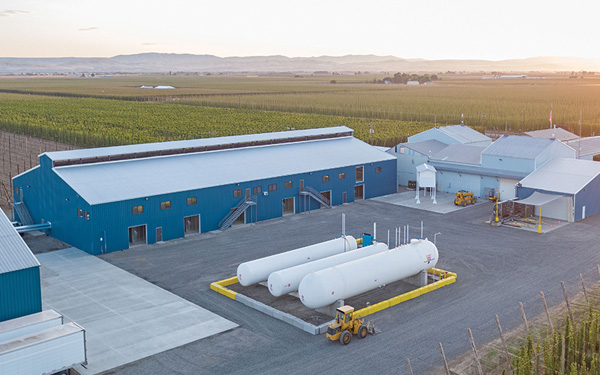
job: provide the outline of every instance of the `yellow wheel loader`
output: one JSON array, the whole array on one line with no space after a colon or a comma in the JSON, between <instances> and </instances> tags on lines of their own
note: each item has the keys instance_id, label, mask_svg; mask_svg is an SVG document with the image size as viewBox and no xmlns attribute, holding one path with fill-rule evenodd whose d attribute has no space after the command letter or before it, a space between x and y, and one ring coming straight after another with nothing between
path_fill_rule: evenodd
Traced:
<instances>
[{"instance_id":1,"label":"yellow wheel loader","mask_svg":"<svg viewBox=\"0 0 600 375\"><path fill-rule=\"evenodd\" d=\"M336 309L336 316L335 321L329 324L326 335L330 340L334 341L338 340L345 345L349 344L353 335L358 335L359 338L365 338L368 333L374 333L374 327L364 323L362 320L353 316L354 312L354 308L350 306L346 305Z\"/></svg>"}]
</instances>

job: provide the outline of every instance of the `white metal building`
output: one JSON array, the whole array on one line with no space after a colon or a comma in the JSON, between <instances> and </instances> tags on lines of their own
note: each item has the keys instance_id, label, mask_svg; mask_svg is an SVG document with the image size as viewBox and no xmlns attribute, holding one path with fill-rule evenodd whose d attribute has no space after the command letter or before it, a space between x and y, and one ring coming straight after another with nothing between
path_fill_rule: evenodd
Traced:
<instances>
[{"instance_id":1,"label":"white metal building","mask_svg":"<svg viewBox=\"0 0 600 375\"><path fill-rule=\"evenodd\" d=\"M577 221L596 214L600 212L600 164L592 161L567 158L556 158L550 160L520 181L517 187L518 197L522 199L519 203L530 204L536 206L536 215L540 206L542 210L542 216L568 221Z\"/></svg>"},{"instance_id":2,"label":"white metal building","mask_svg":"<svg viewBox=\"0 0 600 375\"><path fill-rule=\"evenodd\" d=\"M491 139L483 134L465 125L453 125L449 126L436 127L407 138L409 143L418 141L431 140L435 140L447 144L466 144L480 146L487 146L491 144Z\"/></svg>"}]
</instances>

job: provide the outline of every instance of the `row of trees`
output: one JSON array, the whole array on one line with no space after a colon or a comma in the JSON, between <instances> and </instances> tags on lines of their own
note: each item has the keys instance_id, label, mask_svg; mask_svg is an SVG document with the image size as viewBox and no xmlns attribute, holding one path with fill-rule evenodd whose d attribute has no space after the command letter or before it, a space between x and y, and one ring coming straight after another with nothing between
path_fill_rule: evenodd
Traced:
<instances>
[{"instance_id":1,"label":"row of trees","mask_svg":"<svg viewBox=\"0 0 600 375\"><path fill-rule=\"evenodd\" d=\"M435 74L432 75L428 74L421 75L404 73L397 72L393 77L386 77L381 80L374 80L375 83L379 83L390 84L390 83L397 84L406 84L410 81L417 81L421 84L428 82L438 81L439 77Z\"/></svg>"}]
</instances>

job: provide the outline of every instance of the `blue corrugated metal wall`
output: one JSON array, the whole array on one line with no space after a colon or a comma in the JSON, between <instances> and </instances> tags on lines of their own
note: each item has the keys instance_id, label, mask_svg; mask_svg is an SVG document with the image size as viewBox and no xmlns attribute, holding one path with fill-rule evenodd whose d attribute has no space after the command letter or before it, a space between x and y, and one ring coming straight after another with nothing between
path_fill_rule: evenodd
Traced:
<instances>
[{"instance_id":1,"label":"blue corrugated metal wall","mask_svg":"<svg viewBox=\"0 0 600 375\"><path fill-rule=\"evenodd\" d=\"M580 191L575 197L575 215L574 220L578 221L582 219L583 206L585 206L585 216L588 217L600 213L600 199L597 197L600 197L600 176L597 176Z\"/></svg>"},{"instance_id":2,"label":"blue corrugated metal wall","mask_svg":"<svg viewBox=\"0 0 600 375\"><path fill-rule=\"evenodd\" d=\"M0 322L35 313L40 312L42 308L40 276L39 266L1 274L0 275Z\"/></svg>"},{"instance_id":3,"label":"blue corrugated metal wall","mask_svg":"<svg viewBox=\"0 0 600 375\"><path fill-rule=\"evenodd\" d=\"M304 207L304 198L299 193L300 180L319 191L331 191L331 200L333 205L343 204L343 193L346 192L348 202L354 202L354 185L364 185L365 199L396 192L395 177L396 171L395 160L391 160L364 166L364 182L356 182L356 166L340 168L257 181L247 182L191 191L174 193L151 197L93 206L91 214L94 225L93 245L89 252L100 254L101 239L106 232L106 248L108 252L129 248L128 227L146 225L147 243L156 243L156 228L162 228L163 241L184 237L184 216L200 215L200 231L206 232L218 229L218 224L243 198L233 196L233 191L240 188L245 195L245 190L260 186L262 191L257 197L257 205L247 209L246 221L260 221L279 217L283 215L282 205L285 198L295 197L295 212L319 209L321 205L313 199L305 198L310 207ZM144 213L132 215L132 206L144 205ZM160 210L161 201L171 201L171 209ZM187 207L187 197L196 197L198 203ZM269 191L269 184L277 184L277 191ZM292 188L285 189L285 181L292 181ZM323 175L329 175L329 182L323 182ZM345 173L345 179L339 180L339 173ZM376 167L381 167L381 173L376 173Z\"/></svg>"},{"instance_id":4,"label":"blue corrugated metal wall","mask_svg":"<svg viewBox=\"0 0 600 375\"><path fill-rule=\"evenodd\" d=\"M83 199L51 169L51 162L47 156L43 155L40 158L40 167L31 170L13 179L13 185L22 191L23 199L33 218L36 223L47 222L52 222L52 229L48 231L53 237L86 251L91 251L90 241L81 241L81 239L89 239L93 232L93 226L90 220L85 220L85 212L91 213L91 206ZM84 216L78 217L78 209L81 209ZM21 200L20 192L15 196L15 200Z\"/></svg>"},{"instance_id":5,"label":"blue corrugated metal wall","mask_svg":"<svg viewBox=\"0 0 600 375\"><path fill-rule=\"evenodd\" d=\"M331 191L331 200L333 205L343 204L343 193L347 192L346 202L354 202L354 186L364 184L364 197L369 198L396 192L396 160L390 160L364 165L364 182L356 182L356 166L351 166L269 179L168 194L91 206L76 194L74 190L55 174L46 156L41 156L41 166L14 179L14 185L22 188L25 201L35 221L39 222L43 219L52 223L51 235L69 244L92 254L127 249L129 245L129 227L145 225L147 242L156 243L156 228L162 228L163 241L184 237L184 217L200 214L200 231L205 232L218 229L218 224L243 198L233 196L233 190L241 189L244 196L246 191L260 185L262 192L257 195L258 204L247 210L247 223L281 217L283 198L295 197L295 212L318 209L321 205L310 198L308 207L304 207L299 191L300 180L319 191ZM141 205L145 208L142 214L132 215L132 207ZM160 205L164 201L171 201L171 209L161 210ZM187 206L187 197L196 197L197 204ZM269 184L277 184L277 191L269 191ZM292 188L285 189L285 181L292 181ZM329 175L329 182L323 182L323 175ZM345 173L345 179L339 180L339 173ZM78 208L84 213L84 217L78 217ZM381 173L376 173L376 167L381 167ZM90 213L87 220L85 212Z\"/></svg>"}]
</instances>

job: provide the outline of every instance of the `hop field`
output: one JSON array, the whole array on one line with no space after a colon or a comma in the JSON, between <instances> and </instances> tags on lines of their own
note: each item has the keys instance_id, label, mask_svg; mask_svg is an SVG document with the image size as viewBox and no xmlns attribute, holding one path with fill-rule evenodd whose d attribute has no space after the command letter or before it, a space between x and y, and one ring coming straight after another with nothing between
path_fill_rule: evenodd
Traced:
<instances>
[{"instance_id":1,"label":"hop field","mask_svg":"<svg viewBox=\"0 0 600 375\"><path fill-rule=\"evenodd\" d=\"M407 136L417 133L433 126L433 124L338 116L290 113L243 109L202 107L168 103L122 101L90 98L47 97L34 95L0 94L0 129L31 136L84 147L93 147L221 136L345 125L355 130L355 136L373 144L390 146L406 140ZM375 133L370 134L371 127Z\"/></svg>"},{"instance_id":2,"label":"hop field","mask_svg":"<svg viewBox=\"0 0 600 375\"><path fill-rule=\"evenodd\" d=\"M600 134L600 76L588 75L583 78L572 79L567 76L553 75L537 79L483 80L481 75L441 75L442 79L434 84L414 86L374 84L372 79L381 80L383 75L360 75L352 76L313 76L301 75L247 77L237 76L122 76L93 78L20 78L0 79L0 127L6 130L85 147L147 142L343 125L353 128L357 137L376 145L391 146L403 141L406 137L436 125L464 123L481 131L507 130L516 133L548 127L551 105L553 109L553 123L585 136ZM172 85L176 90L139 89L143 85ZM374 134L368 132L372 126Z\"/></svg>"}]
</instances>

